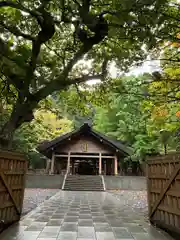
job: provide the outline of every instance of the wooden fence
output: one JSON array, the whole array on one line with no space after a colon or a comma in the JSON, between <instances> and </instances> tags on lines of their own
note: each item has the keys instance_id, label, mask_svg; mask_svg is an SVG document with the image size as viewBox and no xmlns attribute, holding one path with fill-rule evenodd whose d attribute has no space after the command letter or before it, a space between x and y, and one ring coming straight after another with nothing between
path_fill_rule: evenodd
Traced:
<instances>
[{"instance_id":1,"label":"wooden fence","mask_svg":"<svg viewBox=\"0 0 180 240\"><path fill-rule=\"evenodd\" d=\"M180 154L172 154L168 155L149 158L147 162L147 184L148 196L149 214L149 218L152 223L174 234L180 234Z\"/></svg>"},{"instance_id":2,"label":"wooden fence","mask_svg":"<svg viewBox=\"0 0 180 240\"><path fill-rule=\"evenodd\" d=\"M19 220L21 215L24 195L25 181L25 175L27 167L27 162L23 154L6 151L4 151L0 150L0 231L1 231L7 226Z\"/></svg>"}]
</instances>

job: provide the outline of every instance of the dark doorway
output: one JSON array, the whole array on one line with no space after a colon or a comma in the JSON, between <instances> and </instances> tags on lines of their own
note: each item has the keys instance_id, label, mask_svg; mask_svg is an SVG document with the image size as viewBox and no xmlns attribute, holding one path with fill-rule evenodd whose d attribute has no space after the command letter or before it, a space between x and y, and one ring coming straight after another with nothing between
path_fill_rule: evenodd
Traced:
<instances>
[{"instance_id":1,"label":"dark doorway","mask_svg":"<svg viewBox=\"0 0 180 240\"><path fill-rule=\"evenodd\" d=\"M113 167L113 159L112 158L108 158L107 160L106 158L106 175L113 175L114 174Z\"/></svg>"},{"instance_id":2,"label":"dark doorway","mask_svg":"<svg viewBox=\"0 0 180 240\"><path fill-rule=\"evenodd\" d=\"M89 162L87 161L82 161L84 162L80 162L78 166L78 174L83 175L94 175L95 173L93 165Z\"/></svg>"}]
</instances>

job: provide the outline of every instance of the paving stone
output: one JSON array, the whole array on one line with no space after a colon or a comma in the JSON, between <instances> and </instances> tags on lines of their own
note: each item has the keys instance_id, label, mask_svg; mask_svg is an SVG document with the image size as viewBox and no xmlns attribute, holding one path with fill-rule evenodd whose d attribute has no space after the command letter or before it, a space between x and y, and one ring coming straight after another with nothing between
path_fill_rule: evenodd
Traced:
<instances>
[{"instance_id":1,"label":"paving stone","mask_svg":"<svg viewBox=\"0 0 180 240\"><path fill-rule=\"evenodd\" d=\"M89 215L87 214L91 215L91 211L79 211L79 215Z\"/></svg>"},{"instance_id":2,"label":"paving stone","mask_svg":"<svg viewBox=\"0 0 180 240\"><path fill-rule=\"evenodd\" d=\"M148 234L149 233L133 233L132 236L133 236L135 240L157 240L157 239L156 239ZM158 240L161 240L159 238Z\"/></svg>"},{"instance_id":3,"label":"paving stone","mask_svg":"<svg viewBox=\"0 0 180 240\"><path fill-rule=\"evenodd\" d=\"M77 238L77 240L87 240L87 238ZM88 240L94 240L94 238L88 238Z\"/></svg>"},{"instance_id":4,"label":"paving stone","mask_svg":"<svg viewBox=\"0 0 180 240\"><path fill-rule=\"evenodd\" d=\"M45 227L38 237L41 238L57 238L58 235L60 231L60 227Z\"/></svg>"},{"instance_id":5,"label":"paving stone","mask_svg":"<svg viewBox=\"0 0 180 240\"><path fill-rule=\"evenodd\" d=\"M78 216L68 217L67 216L64 218L64 222L77 222L78 220Z\"/></svg>"},{"instance_id":6,"label":"paving stone","mask_svg":"<svg viewBox=\"0 0 180 240\"><path fill-rule=\"evenodd\" d=\"M115 220L111 220L107 222L109 223L111 227L124 227L124 223L116 219Z\"/></svg>"},{"instance_id":7,"label":"paving stone","mask_svg":"<svg viewBox=\"0 0 180 240\"><path fill-rule=\"evenodd\" d=\"M59 226L63 223L63 219L51 219L47 224L46 226Z\"/></svg>"},{"instance_id":8,"label":"paving stone","mask_svg":"<svg viewBox=\"0 0 180 240\"><path fill-rule=\"evenodd\" d=\"M30 226L32 224L33 220L31 219L25 219L23 220L22 220L18 223L22 226Z\"/></svg>"},{"instance_id":9,"label":"paving stone","mask_svg":"<svg viewBox=\"0 0 180 240\"><path fill-rule=\"evenodd\" d=\"M145 229L144 231L143 227L139 226L135 225L137 226L128 226L128 228L129 232L136 233L145 233Z\"/></svg>"},{"instance_id":10,"label":"paving stone","mask_svg":"<svg viewBox=\"0 0 180 240\"><path fill-rule=\"evenodd\" d=\"M24 232L18 236L16 236L18 237L14 239L17 240L36 240L40 233L41 232L28 231L30 232Z\"/></svg>"},{"instance_id":11,"label":"paving stone","mask_svg":"<svg viewBox=\"0 0 180 240\"><path fill-rule=\"evenodd\" d=\"M90 214L80 214L79 217L79 219L92 219L92 215Z\"/></svg>"},{"instance_id":12,"label":"paving stone","mask_svg":"<svg viewBox=\"0 0 180 240\"><path fill-rule=\"evenodd\" d=\"M51 218L52 219L63 219L65 215L66 214L53 214Z\"/></svg>"},{"instance_id":13,"label":"paving stone","mask_svg":"<svg viewBox=\"0 0 180 240\"><path fill-rule=\"evenodd\" d=\"M93 221L96 222L102 223L106 223L107 221L105 217L93 217Z\"/></svg>"},{"instance_id":14,"label":"paving stone","mask_svg":"<svg viewBox=\"0 0 180 240\"><path fill-rule=\"evenodd\" d=\"M38 236L37 240L56 240L58 238L48 238L50 237L40 238Z\"/></svg>"},{"instance_id":15,"label":"paving stone","mask_svg":"<svg viewBox=\"0 0 180 240\"><path fill-rule=\"evenodd\" d=\"M57 238L59 240L76 240L77 238L77 232L60 232Z\"/></svg>"},{"instance_id":16,"label":"paving stone","mask_svg":"<svg viewBox=\"0 0 180 240\"><path fill-rule=\"evenodd\" d=\"M74 217L79 216L79 212L78 211L74 212L75 211L71 211L69 212L68 212L66 216L69 217L71 217L76 216Z\"/></svg>"},{"instance_id":17,"label":"paving stone","mask_svg":"<svg viewBox=\"0 0 180 240\"><path fill-rule=\"evenodd\" d=\"M78 224L80 226L93 226L93 221L92 220L84 219L79 219Z\"/></svg>"},{"instance_id":18,"label":"paving stone","mask_svg":"<svg viewBox=\"0 0 180 240\"><path fill-rule=\"evenodd\" d=\"M50 218L49 216L45 216L41 217L38 217L36 220L36 222L47 222L51 219Z\"/></svg>"},{"instance_id":19,"label":"paving stone","mask_svg":"<svg viewBox=\"0 0 180 240\"><path fill-rule=\"evenodd\" d=\"M60 231L67 231L76 232L77 230L77 226L78 228L77 224L73 223L63 223L63 225L61 227Z\"/></svg>"},{"instance_id":20,"label":"paving stone","mask_svg":"<svg viewBox=\"0 0 180 240\"><path fill-rule=\"evenodd\" d=\"M124 239L132 239L133 236L131 234L126 228L116 227L114 228L112 228L115 236L116 238L121 239L121 238Z\"/></svg>"},{"instance_id":21,"label":"paving stone","mask_svg":"<svg viewBox=\"0 0 180 240\"><path fill-rule=\"evenodd\" d=\"M104 217L105 216L104 213L100 212L92 212L91 215L92 213L92 217L98 217L96 216L100 217Z\"/></svg>"},{"instance_id":22,"label":"paving stone","mask_svg":"<svg viewBox=\"0 0 180 240\"><path fill-rule=\"evenodd\" d=\"M113 232L96 232L96 236L97 240L115 240L115 236L114 236Z\"/></svg>"},{"instance_id":23,"label":"paving stone","mask_svg":"<svg viewBox=\"0 0 180 240\"><path fill-rule=\"evenodd\" d=\"M112 232L112 229L108 223L95 223L94 226L96 232Z\"/></svg>"},{"instance_id":24,"label":"paving stone","mask_svg":"<svg viewBox=\"0 0 180 240\"><path fill-rule=\"evenodd\" d=\"M42 231L46 225L48 223L46 222L33 222L30 226L25 229L25 231Z\"/></svg>"},{"instance_id":25,"label":"paving stone","mask_svg":"<svg viewBox=\"0 0 180 240\"><path fill-rule=\"evenodd\" d=\"M95 239L95 231L94 227L78 227L78 238L87 238L87 239L91 238Z\"/></svg>"}]
</instances>

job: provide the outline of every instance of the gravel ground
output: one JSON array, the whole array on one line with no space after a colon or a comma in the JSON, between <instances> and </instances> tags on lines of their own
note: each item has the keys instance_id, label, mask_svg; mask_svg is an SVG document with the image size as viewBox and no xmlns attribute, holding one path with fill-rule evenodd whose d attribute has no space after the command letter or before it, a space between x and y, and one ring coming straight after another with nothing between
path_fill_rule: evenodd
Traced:
<instances>
[{"instance_id":1,"label":"gravel ground","mask_svg":"<svg viewBox=\"0 0 180 240\"><path fill-rule=\"evenodd\" d=\"M35 208L43 202L51 197L56 194L59 190L60 189L41 189L35 188L37 189L25 189L24 199L22 215L24 215L26 214Z\"/></svg>"},{"instance_id":2,"label":"gravel ground","mask_svg":"<svg viewBox=\"0 0 180 240\"><path fill-rule=\"evenodd\" d=\"M124 208L130 208L135 212L136 212L146 219L148 219L148 210L147 195L147 191L135 191L122 190L118 191L110 191L119 201L120 199L123 205L124 203Z\"/></svg>"}]
</instances>

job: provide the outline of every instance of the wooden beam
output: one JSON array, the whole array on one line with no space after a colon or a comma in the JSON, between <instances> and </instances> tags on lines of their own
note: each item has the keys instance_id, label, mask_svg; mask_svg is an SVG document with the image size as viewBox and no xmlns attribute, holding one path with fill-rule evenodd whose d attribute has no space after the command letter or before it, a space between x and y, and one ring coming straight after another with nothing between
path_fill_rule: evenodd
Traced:
<instances>
[{"instance_id":1,"label":"wooden beam","mask_svg":"<svg viewBox=\"0 0 180 240\"><path fill-rule=\"evenodd\" d=\"M75 157L82 158L99 158L98 154L97 156L95 155L71 155L71 158ZM56 154L53 156L58 157L64 157L68 158L68 155L63 155L59 154L61 155ZM115 159L115 156L101 156L102 160L104 158L110 158Z\"/></svg>"}]
</instances>

